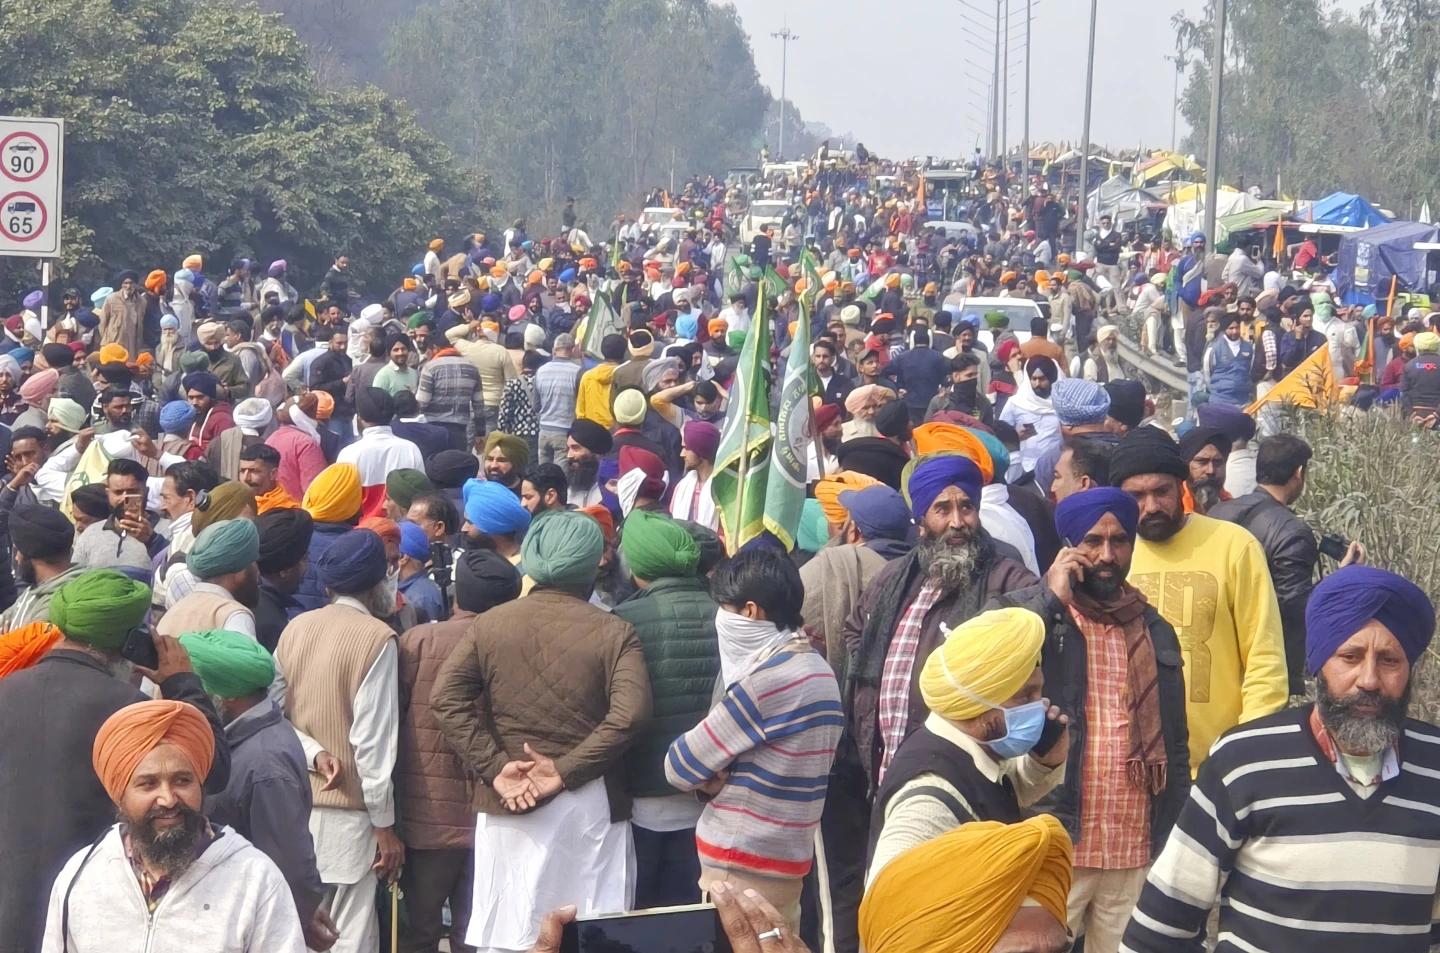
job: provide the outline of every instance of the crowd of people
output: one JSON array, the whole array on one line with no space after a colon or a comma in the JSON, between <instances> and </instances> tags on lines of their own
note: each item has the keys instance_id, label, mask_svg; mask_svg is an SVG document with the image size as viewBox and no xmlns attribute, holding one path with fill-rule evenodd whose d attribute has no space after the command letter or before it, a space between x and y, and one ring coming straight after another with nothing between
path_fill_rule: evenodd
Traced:
<instances>
[{"instance_id":1,"label":"crowd of people","mask_svg":"<svg viewBox=\"0 0 1440 953\"><path fill-rule=\"evenodd\" d=\"M1292 510L1306 484L1312 449L1295 434L1264 432L1246 406L1328 340L1337 378L1355 377L1357 315L1319 313L1323 265L1259 291L1213 276L1201 241L1131 254L1104 216L1091 249L1060 251L1065 216L1042 185L976 206L981 245L927 225L920 176L868 156L842 169L824 157L779 189L796 210L741 250L726 240L737 191L711 179L646 202L674 210L679 229L619 220L596 242L568 206L559 236L532 240L522 219L499 235L432 240L396 290L367 304L341 255L307 299L284 263L235 262L218 282L195 254L176 272L120 273L112 290L41 289L25 299L0 339L0 530L11 557L0 561L1 808L0 953L120 950L381 950L555 951L570 920L711 901L736 951L1030 953L1201 950L1427 950L1440 878L1440 730L1410 717L1412 672L1436 625L1427 595L1350 543L1323 566L1315 534ZM771 534L735 546L734 502L714 488L722 441L749 407L732 389L748 335L763 321L775 344L764 363L774 402L788 360L813 368L806 498L788 547ZM1148 350L1172 347L1190 367L1192 414L1171 421L1116 349L1127 320ZM1440 404L1440 335L1401 329L1399 393L1421 413ZM974 297L1047 300L1028 328L965 304Z\"/></svg>"}]
</instances>

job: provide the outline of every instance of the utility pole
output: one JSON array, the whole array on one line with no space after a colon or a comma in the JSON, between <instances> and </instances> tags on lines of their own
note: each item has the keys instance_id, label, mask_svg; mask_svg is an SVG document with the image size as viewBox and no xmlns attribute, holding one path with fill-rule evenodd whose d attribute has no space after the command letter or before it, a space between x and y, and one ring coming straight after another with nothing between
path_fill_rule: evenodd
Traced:
<instances>
[{"instance_id":1,"label":"utility pole","mask_svg":"<svg viewBox=\"0 0 1440 953\"><path fill-rule=\"evenodd\" d=\"M1211 62L1211 93L1208 129L1204 232L1209 252L1214 252L1216 245L1216 219L1219 178L1219 146L1224 59L1224 47L1226 16L1226 0L1213 0L1214 12L1212 25L1213 39Z\"/></svg>"},{"instance_id":2,"label":"utility pole","mask_svg":"<svg viewBox=\"0 0 1440 953\"><path fill-rule=\"evenodd\" d=\"M996 0L994 64L994 75L991 92L992 98L991 121L991 156L999 155L1001 142L1000 123L1001 55L1000 51L1001 35L1001 21L1000 8L1002 0Z\"/></svg>"},{"instance_id":3,"label":"utility pole","mask_svg":"<svg viewBox=\"0 0 1440 953\"><path fill-rule=\"evenodd\" d=\"M784 147L786 116L786 86L788 67L788 46L790 42L798 40L800 37L789 29L787 24L779 31L770 33L772 37L782 40L782 85L780 103L780 124L777 154L777 161L784 161Z\"/></svg>"},{"instance_id":4,"label":"utility pole","mask_svg":"<svg viewBox=\"0 0 1440 953\"><path fill-rule=\"evenodd\" d=\"M1177 136L1179 101L1179 80L1188 62L1185 58L1178 55L1166 58L1174 62L1175 68L1172 96L1172 121L1171 152L1176 152L1178 140Z\"/></svg>"},{"instance_id":5,"label":"utility pole","mask_svg":"<svg viewBox=\"0 0 1440 953\"><path fill-rule=\"evenodd\" d=\"M1010 0L1004 0L1004 9L1002 85L1001 143L1002 168L1006 173L1006 181L1008 181L1008 117L1009 104L1008 93L1009 55L1011 43L1010 30Z\"/></svg>"},{"instance_id":6,"label":"utility pole","mask_svg":"<svg viewBox=\"0 0 1440 953\"><path fill-rule=\"evenodd\" d=\"M1084 247L1088 193L1088 177L1094 56L1098 0L1091 0L1083 127L1080 170L1080 189L1076 223L1075 256L1078 260Z\"/></svg>"},{"instance_id":7,"label":"utility pole","mask_svg":"<svg viewBox=\"0 0 1440 953\"><path fill-rule=\"evenodd\" d=\"M1032 0L1026 0L1025 63L1024 96L1022 144L1022 184L1028 183L1030 146L1030 98L1031 64L1030 60L1031 48Z\"/></svg>"}]
</instances>

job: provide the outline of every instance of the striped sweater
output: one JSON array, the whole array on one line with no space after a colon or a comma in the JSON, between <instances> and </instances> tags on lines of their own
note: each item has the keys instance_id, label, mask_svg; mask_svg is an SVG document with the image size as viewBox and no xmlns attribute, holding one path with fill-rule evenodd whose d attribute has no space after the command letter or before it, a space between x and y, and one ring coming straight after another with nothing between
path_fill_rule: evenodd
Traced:
<instances>
[{"instance_id":1,"label":"striped sweater","mask_svg":"<svg viewBox=\"0 0 1440 953\"><path fill-rule=\"evenodd\" d=\"M1205 761L1176 825L1154 865L1126 931L1121 950L1136 953L1203 952L1207 916L1217 897L1220 902L1218 953L1309 951L1332 953L1422 953L1431 945L1440 870L1440 729L1410 719L1399 746L1400 771L1365 799L1352 790L1321 750L1309 726L1309 705L1253 720L1221 736Z\"/></svg>"},{"instance_id":2,"label":"striped sweater","mask_svg":"<svg viewBox=\"0 0 1440 953\"><path fill-rule=\"evenodd\" d=\"M798 879L809 872L813 855L813 834L822 814L833 756L844 725L837 681L827 661L806 646L798 645L775 654L752 673L736 682L696 727L674 741L667 752L665 769L668 781L679 790L693 791L725 769L729 776L722 790L704 809L696 831L697 851L704 866L743 870L754 875Z\"/></svg>"}]
</instances>

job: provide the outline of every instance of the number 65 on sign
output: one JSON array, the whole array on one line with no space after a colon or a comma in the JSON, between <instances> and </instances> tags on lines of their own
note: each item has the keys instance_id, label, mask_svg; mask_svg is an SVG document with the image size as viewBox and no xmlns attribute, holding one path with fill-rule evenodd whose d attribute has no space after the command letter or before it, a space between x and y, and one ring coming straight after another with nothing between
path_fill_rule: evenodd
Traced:
<instances>
[{"instance_id":1,"label":"number 65 on sign","mask_svg":"<svg viewBox=\"0 0 1440 953\"><path fill-rule=\"evenodd\" d=\"M0 256L52 257L60 253L61 205L63 185L63 120L46 118L0 117Z\"/></svg>"}]
</instances>

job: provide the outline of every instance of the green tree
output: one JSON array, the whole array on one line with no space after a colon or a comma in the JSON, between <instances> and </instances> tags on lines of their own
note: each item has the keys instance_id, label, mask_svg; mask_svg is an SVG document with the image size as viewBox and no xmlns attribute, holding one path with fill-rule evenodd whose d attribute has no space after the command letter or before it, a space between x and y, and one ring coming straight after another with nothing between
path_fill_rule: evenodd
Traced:
<instances>
[{"instance_id":1,"label":"green tree","mask_svg":"<svg viewBox=\"0 0 1440 953\"><path fill-rule=\"evenodd\" d=\"M233 256L245 254L288 259L300 288L314 288L336 251L351 253L358 278L379 283L410 265L430 237L473 225L492 208L492 189L482 176L461 166L447 147L422 131L409 109L371 88L326 90L316 80L296 33L250 3L207 3L197 0L5 0L0 10L0 114L62 117L66 122L63 270L74 283L106 284L119 267L175 269L191 251L206 254L213 275ZM11 286L29 281L29 269L12 269Z\"/></svg>"}]
</instances>

